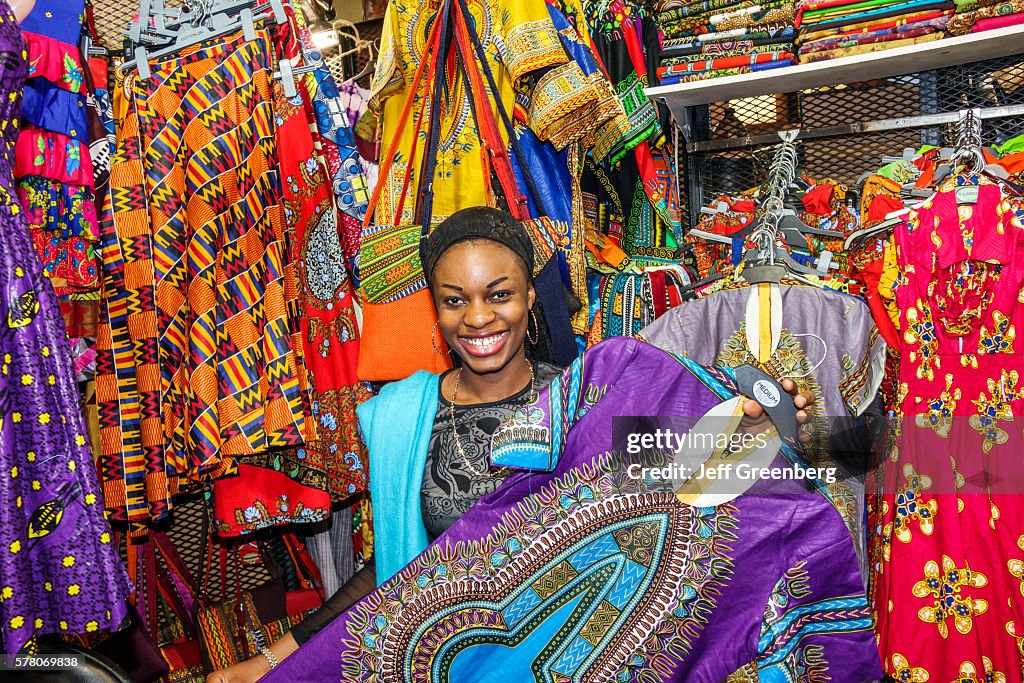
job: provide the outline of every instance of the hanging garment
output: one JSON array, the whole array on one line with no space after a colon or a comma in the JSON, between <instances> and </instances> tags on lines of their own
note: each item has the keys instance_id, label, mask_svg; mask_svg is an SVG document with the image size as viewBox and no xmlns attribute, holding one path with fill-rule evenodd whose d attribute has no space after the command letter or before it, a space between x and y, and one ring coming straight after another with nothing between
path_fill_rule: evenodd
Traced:
<instances>
[{"instance_id":1,"label":"hanging garment","mask_svg":"<svg viewBox=\"0 0 1024 683\"><path fill-rule=\"evenodd\" d=\"M835 463L827 450L831 419L861 414L873 400L884 375L885 347L867 305L861 298L804 285L749 284L740 281L716 293L673 309L639 333L641 338L669 352L689 358L705 365L732 368L751 363L777 379L792 378L800 390L812 392L816 402L807 409L815 431L809 455L817 465L819 461L840 467L853 476L864 471L861 463ZM826 494L842 515L862 554L865 544L863 482L849 477L828 486Z\"/></svg>"},{"instance_id":2,"label":"hanging garment","mask_svg":"<svg viewBox=\"0 0 1024 683\"><path fill-rule=\"evenodd\" d=\"M119 626L125 615L125 601L131 588L106 524L71 361L71 351L53 290L40 270L23 212L17 200L13 178L15 136L18 132L21 87L27 71L25 45L15 17L5 2L0 2L0 120L0 228L3 247L0 257L0 284L4 293L0 307L0 472L0 615L0 634L6 654L18 653L34 635L86 633Z\"/></svg>"},{"instance_id":3,"label":"hanging garment","mask_svg":"<svg viewBox=\"0 0 1024 683\"><path fill-rule=\"evenodd\" d=\"M612 95L601 73L585 74L577 63L569 58L543 0L472 0L468 2L500 93L488 93L510 114L520 107L520 114L542 141L551 141L561 148L580 141L589 149L598 130L621 113L620 109L607 107ZM408 124L399 131L400 115L407 96L425 97L428 102L432 85L424 82L419 93L404 92L423 56L420 52L437 12L437 6L390 4L386 14L370 109L382 111L381 140L389 140L400 135L400 161L393 165L388 177L378 179L385 185L375 223L395 225L413 221L414 202L405 202L405 215L396 220L394 214L408 164L412 164L411 197L419 190L424 145L420 145L415 158L410 158L417 126ZM433 182L435 197L433 215L435 224L460 208L493 204L487 173L482 172L480 138L468 93L462 84L439 110L441 131L437 167ZM517 100L514 89L533 74L539 78L532 92L539 98L535 101L525 96ZM456 80L454 71L444 72L449 84Z\"/></svg>"},{"instance_id":4,"label":"hanging garment","mask_svg":"<svg viewBox=\"0 0 1024 683\"><path fill-rule=\"evenodd\" d=\"M84 19L85 0L36 0L31 11L20 23L21 30L44 36L69 45L77 45L80 38Z\"/></svg>"},{"instance_id":5,"label":"hanging garment","mask_svg":"<svg viewBox=\"0 0 1024 683\"><path fill-rule=\"evenodd\" d=\"M1018 421L1024 409L1024 360L1016 334L1024 315L1024 271L1018 258L1024 245L1024 202L985 177L951 177L897 228L894 236L900 275L895 291L902 336L899 396L901 438L885 463L883 488L871 523L877 536L872 550L873 592L879 643L886 671L896 678L941 681L972 678L1020 683L1024 664L1024 605L1021 590L1024 564L1024 512L1019 489L1022 442Z\"/></svg>"},{"instance_id":6,"label":"hanging garment","mask_svg":"<svg viewBox=\"0 0 1024 683\"><path fill-rule=\"evenodd\" d=\"M98 230L94 183L102 178L102 171L93 163L90 142L103 133L96 116L91 85L79 48L83 18L81 2L56 3L44 0L35 5L22 25L29 56L29 77L26 85L22 132L18 139L16 173L20 200L28 214L37 254L60 299L62 312L71 334L95 337L99 292ZM106 163L107 155L99 159L101 166Z\"/></svg>"},{"instance_id":7,"label":"hanging garment","mask_svg":"<svg viewBox=\"0 0 1024 683\"><path fill-rule=\"evenodd\" d=\"M302 445L317 438L302 367L302 340L288 318L298 292L286 245L271 85L272 41L261 29L253 42L234 35L152 65L152 79L126 78L119 95L125 98L111 185L113 224L103 232L104 310L100 335L97 385L107 502L114 518L139 523L166 515L174 492L198 479L232 473L234 457Z\"/></svg>"},{"instance_id":8,"label":"hanging garment","mask_svg":"<svg viewBox=\"0 0 1024 683\"><path fill-rule=\"evenodd\" d=\"M300 57L303 64L314 69L301 77L301 85L305 92L304 104L312 109L312 118L316 123L321 149L329 171L337 209L341 244L346 258L352 259L358 254L361 237L361 225L368 207L371 189L363 173L359 154L350 121L342 105L338 85L315 45L302 12L294 12L286 5L290 28L279 39L282 56L290 58Z\"/></svg>"},{"instance_id":9,"label":"hanging garment","mask_svg":"<svg viewBox=\"0 0 1024 683\"><path fill-rule=\"evenodd\" d=\"M332 499L340 501L366 490L366 452L358 435L354 409L369 393L354 379L358 350L358 333L352 306L352 291L345 266L327 172L317 156L303 95L287 100L280 82L272 83L277 124L278 154L283 191L284 224L295 262L285 267L293 270L291 278L299 289L290 318L299 329L303 345L304 367L300 367L310 391L312 416L317 422L319 439L296 449L277 449L238 457L240 476L215 481L214 499L220 535L234 535L289 522L314 523L328 518Z\"/></svg>"},{"instance_id":10,"label":"hanging garment","mask_svg":"<svg viewBox=\"0 0 1024 683\"><path fill-rule=\"evenodd\" d=\"M38 176L26 176L17 181L17 190L19 198L25 208L27 221L44 273L51 281L58 296L76 292L91 292L97 290L99 277L96 254L96 243L99 237L97 217L91 191L87 188Z\"/></svg>"},{"instance_id":11,"label":"hanging garment","mask_svg":"<svg viewBox=\"0 0 1024 683\"><path fill-rule=\"evenodd\" d=\"M680 502L670 487L657 492L626 476L622 461L610 456L613 416L636 414L700 415L734 394L725 378L637 341L619 338L592 348L540 393L536 401L494 435L491 461L507 456L515 463L535 454L552 469L514 473L394 577L334 621L268 675L267 681L458 681L462 683L529 680L592 681L637 680L718 683L744 663L757 660L764 680L777 676L810 683L813 671L849 682L877 679L880 668L853 548L839 517L828 503L814 492L762 496L753 491L719 507L691 507Z\"/></svg>"}]
</instances>

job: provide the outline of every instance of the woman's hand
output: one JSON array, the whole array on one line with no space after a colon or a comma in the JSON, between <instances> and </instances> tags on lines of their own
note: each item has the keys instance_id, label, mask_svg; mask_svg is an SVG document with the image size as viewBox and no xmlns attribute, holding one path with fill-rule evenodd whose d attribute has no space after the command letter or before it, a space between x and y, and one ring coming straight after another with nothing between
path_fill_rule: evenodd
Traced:
<instances>
[{"instance_id":1,"label":"woman's hand","mask_svg":"<svg viewBox=\"0 0 1024 683\"><path fill-rule=\"evenodd\" d=\"M268 660L261 654L252 658L234 665L228 668L216 671L207 676L206 683L253 683L271 670Z\"/></svg>"},{"instance_id":2,"label":"woman's hand","mask_svg":"<svg viewBox=\"0 0 1024 683\"><path fill-rule=\"evenodd\" d=\"M770 420L759 403L753 400L746 400L743 405L744 418L741 429L746 433L757 434L768 428ZM797 423L804 424L810 420L810 416L805 409L814 404L815 400L813 393L808 391L798 392L796 383L791 379L784 379L781 383L784 390L793 397L794 406L797 410ZM810 435L800 430L800 440L805 443L810 440Z\"/></svg>"},{"instance_id":3,"label":"woman's hand","mask_svg":"<svg viewBox=\"0 0 1024 683\"><path fill-rule=\"evenodd\" d=\"M225 669L213 672L207 676L206 683L253 683L271 670L268 658L262 654L258 655ZM288 633L271 645L269 649L279 663L296 651L299 646L292 633Z\"/></svg>"}]
</instances>

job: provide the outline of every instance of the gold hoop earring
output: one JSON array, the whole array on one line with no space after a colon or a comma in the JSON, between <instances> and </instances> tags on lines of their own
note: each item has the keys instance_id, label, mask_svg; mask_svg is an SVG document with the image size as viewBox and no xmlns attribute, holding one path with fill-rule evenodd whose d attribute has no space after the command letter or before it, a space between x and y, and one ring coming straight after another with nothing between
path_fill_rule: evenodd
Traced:
<instances>
[{"instance_id":1,"label":"gold hoop earring","mask_svg":"<svg viewBox=\"0 0 1024 683\"><path fill-rule=\"evenodd\" d=\"M434 350L437 355L442 356L446 356L447 354L439 349L435 341L435 331L437 330L439 323L437 320L432 328L431 335L431 343Z\"/></svg>"},{"instance_id":2,"label":"gold hoop earring","mask_svg":"<svg viewBox=\"0 0 1024 683\"><path fill-rule=\"evenodd\" d=\"M530 333L529 320L528 323L526 333L527 340L530 344L535 346L538 342L539 334L539 324L532 308L529 313L530 317L534 324L535 333L531 339Z\"/></svg>"}]
</instances>

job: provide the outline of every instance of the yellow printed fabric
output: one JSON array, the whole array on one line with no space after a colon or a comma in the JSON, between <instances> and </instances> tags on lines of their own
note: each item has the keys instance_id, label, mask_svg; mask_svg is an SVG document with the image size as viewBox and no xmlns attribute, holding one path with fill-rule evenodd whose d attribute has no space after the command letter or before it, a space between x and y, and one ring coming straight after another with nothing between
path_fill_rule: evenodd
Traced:
<instances>
[{"instance_id":1,"label":"yellow printed fabric","mask_svg":"<svg viewBox=\"0 0 1024 683\"><path fill-rule=\"evenodd\" d=\"M883 303L890 318L898 331L900 327L900 312L895 300L895 291L899 275L899 269L894 241L889 241L885 246L884 253L883 268L878 287L879 296Z\"/></svg>"},{"instance_id":2,"label":"yellow printed fabric","mask_svg":"<svg viewBox=\"0 0 1024 683\"><path fill-rule=\"evenodd\" d=\"M399 120L413 77L422 57L429 32L441 4L438 0L396 0L389 4L384 22L381 46L370 106L381 112L381 139L386 147L398 134L401 141L395 162L387 178L379 179L385 184L374 222L392 225L424 100L430 101L432 84L425 77L414 102L412 115L403 127ZM570 62L543 0L467 0L499 91L499 100L510 116L515 106L515 88L525 76ZM482 153L468 88L450 69L446 69L447 93L440 103L432 103L441 117L434 189L433 224L464 207L494 204L483 162ZM539 138L563 147L569 141L558 138L557 118L567 119L572 113L552 106L546 116L528 118L531 127ZM400 222L413 223L413 213L426 137L424 133L417 148L410 185ZM593 102L577 96L569 104L593 107ZM507 132L499 123L503 137L507 140Z\"/></svg>"}]
</instances>

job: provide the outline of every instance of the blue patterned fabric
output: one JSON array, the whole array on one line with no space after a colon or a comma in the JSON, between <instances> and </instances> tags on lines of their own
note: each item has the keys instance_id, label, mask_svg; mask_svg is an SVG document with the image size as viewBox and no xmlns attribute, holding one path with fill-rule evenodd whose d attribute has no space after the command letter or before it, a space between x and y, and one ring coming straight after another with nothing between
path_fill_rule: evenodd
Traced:
<instances>
[{"instance_id":1,"label":"blue patterned fabric","mask_svg":"<svg viewBox=\"0 0 1024 683\"><path fill-rule=\"evenodd\" d=\"M72 45L77 45L80 39L84 17L85 0L36 0L35 5L27 17L19 24L23 31L39 34Z\"/></svg>"},{"instance_id":2,"label":"blue patterned fabric","mask_svg":"<svg viewBox=\"0 0 1024 683\"><path fill-rule=\"evenodd\" d=\"M85 143L89 143L89 127L86 106L86 100L83 95L69 92L42 79L32 79L27 82L24 90L23 111L23 120L38 128L65 135L77 141Z\"/></svg>"}]
</instances>

